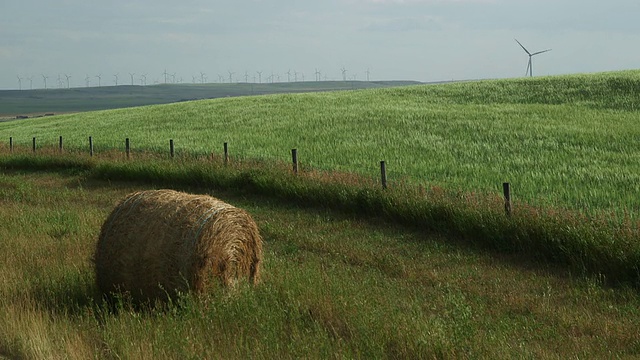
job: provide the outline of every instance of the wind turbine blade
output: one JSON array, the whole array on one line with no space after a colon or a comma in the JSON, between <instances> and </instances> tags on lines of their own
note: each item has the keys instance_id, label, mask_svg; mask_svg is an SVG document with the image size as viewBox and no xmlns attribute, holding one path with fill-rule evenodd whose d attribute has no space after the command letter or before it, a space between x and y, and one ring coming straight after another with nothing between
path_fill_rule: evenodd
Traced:
<instances>
[{"instance_id":1,"label":"wind turbine blade","mask_svg":"<svg viewBox=\"0 0 640 360\"><path fill-rule=\"evenodd\" d=\"M532 56L540 54L551 51L553 49L548 49L546 50L545 50L533 53L532 55L531 53Z\"/></svg>"},{"instance_id":2,"label":"wind turbine blade","mask_svg":"<svg viewBox=\"0 0 640 360\"><path fill-rule=\"evenodd\" d=\"M527 54L532 55L517 39L514 39L522 48Z\"/></svg>"}]
</instances>

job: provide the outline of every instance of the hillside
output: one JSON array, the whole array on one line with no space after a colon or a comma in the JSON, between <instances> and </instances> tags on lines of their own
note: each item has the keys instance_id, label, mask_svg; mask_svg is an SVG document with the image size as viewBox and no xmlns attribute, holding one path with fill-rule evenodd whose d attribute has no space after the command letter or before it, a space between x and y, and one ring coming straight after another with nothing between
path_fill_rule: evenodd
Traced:
<instances>
[{"instance_id":1,"label":"hillside","mask_svg":"<svg viewBox=\"0 0 640 360\"><path fill-rule=\"evenodd\" d=\"M249 83L221 84L168 84L148 86L131 86L127 85L63 89L12 90L0 91L0 118L9 119L18 116L37 116L49 113L65 113L112 109L157 104L163 104L191 100L284 93L346 90L411 85L420 84L414 81L380 81L376 82L356 81L324 81L320 82L301 82L253 84Z\"/></svg>"},{"instance_id":2,"label":"hillside","mask_svg":"<svg viewBox=\"0 0 640 360\"><path fill-rule=\"evenodd\" d=\"M318 169L353 172L377 179L379 160L386 160L391 182L406 179L412 182L466 191L498 192L503 181L513 182L516 199L531 203L568 207L585 211L603 211L636 216L640 211L636 197L640 187L640 150L637 146L639 134L637 106L640 102L640 71L428 85L307 94L289 94L194 101L173 104L77 114L0 123L0 138L5 143L12 136L17 147L30 149L32 137L37 137L39 146L55 146L62 134L67 149L86 149L88 136L93 136L96 152L124 148L124 138L130 137L134 151L168 152L168 139L174 139L178 153L199 155L222 152L222 142L228 142L233 157L288 161L290 149L297 148L302 166Z\"/></svg>"}]
</instances>

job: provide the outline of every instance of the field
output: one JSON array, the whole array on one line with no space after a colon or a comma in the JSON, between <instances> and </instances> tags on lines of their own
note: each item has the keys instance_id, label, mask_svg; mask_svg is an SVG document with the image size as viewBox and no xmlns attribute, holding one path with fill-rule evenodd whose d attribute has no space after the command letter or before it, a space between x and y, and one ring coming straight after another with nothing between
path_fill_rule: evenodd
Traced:
<instances>
[{"instance_id":1,"label":"field","mask_svg":"<svg viewBox=\"0 0 640 360\"><path fill-rule=\"evenodd\" d=\"M577 277L563 269L517 256L484 251L456 240L390 223L381 218L354 216L236 191L213 190L213 194L252 212L267 243L263 281L256 289L243 286L231 294L220 289L204 299L185 298L166 309L135 311L124 304L114 313L97 297L90 260L99 228L117 199L134 190L154 187L150 184L91 180L80 173L6 172L0 175L0 255L0 357L23 359L66 358L324 358L599 358L634 357L640 353L640 298L634 289L604 287L600 277ZM193 192L208 192L212 190L189 188Z\"/></svg>"},{"instance_id":2,"label":"field","mask_svg":"<svg viewBox=\"0 0 640 360\"><path fill-rule=\"evenodd\" d=\"M411 81L385 81L375 82L353 81L324 81L320 82L303 82L263 84L242 83L230 84L167 84L147 86L126 85L63 89L48 89L0 91L0 119L14 119L18 116L41 116L45 114L69 113L169 103L191 100L284 93L329 91L374 88L405 85L418 83Z\"/></svg>"},{"instance_id":3,"label":"field","mask_svg":"<svg viewBox=\"0 0 640 360\"><path fill-rule=\"evenodd\" d=\"M416 183L467 192L497 193L505 181L511 183L515 200L537 205L564 207L589 213L602 212L637 218L640 209L636 194L640 191L640 158L638 116L640 72L630 71L604 74L414 86L384 89L306 94L292 94L220 99L69 115L0 124L0 138L6 150L9 137L24 149L30 149L33 136L40 146L57 146L59 136L64 136L66 148L87 151L89 135L93 138L96 152L124 148L125 138L130 138L134 151L168 152L169 139L173 139L178 153L198 154L221 153L223 142L228 142L231 154L237 157L288 161L290 149L297 147L301 163L309 168L357 173L371 178L378 177L378 162L385 159L391 181L407 180Z\"/></svg>"},{"instance_id":4,"label":"field","mask_svg":"<svg viewBox=\"0 0 640 360\"><path fill-rule=\"evenodd\" d=\"M57 116L0 123L0 345L0 357L21 358L634 358L640 355L640 295L640 209L635 198L640 190L637 139L640 71L433 85L306 94L285 94L205 100ZM135 310L124 300L112 310L96 293L91 258L101 224L118 199L134 190L165 187L217 196L252 213L266 241L264 281L254 288L244 284L234 291L217 288L202 298L184 297L164 308ZM514 192L514 212L507 217L500 194L502 181L511 181ZM387 161L389 189L380 188L379 160ZM297 148L302 170L296 175L291 172L290 149ZM124 138L131 138L132 159L124 158ZM226 163L221 155L223 141L230 145L231 158ZM176 143L176 157L169 158L169 138ZM88 155L88 136L94 140L94 157ZM64 136L64 152L57 150L59 136ZM32 137L37 137L37 151L32 153Z\"/></svg>"}]
</instances>

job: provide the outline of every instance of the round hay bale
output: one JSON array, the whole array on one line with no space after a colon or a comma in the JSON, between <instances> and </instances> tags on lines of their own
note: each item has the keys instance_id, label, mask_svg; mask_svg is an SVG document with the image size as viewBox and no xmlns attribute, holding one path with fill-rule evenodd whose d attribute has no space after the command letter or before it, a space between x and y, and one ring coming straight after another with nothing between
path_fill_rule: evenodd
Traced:
<instances>
[{"instance_id":1,"label":"round hay bale","mask_svg":"<svg viewBox=\"0 0 640 360\"><path fill-rule=\"evenodd\" d=\"M133 301L137 303L158 300L165 300L180 292L194 291L201 293L218 281L227 286L233 285L239 278L246 277L254 284L259 280L262 257L262 240L256 224L247 212L212 197L204 195L193 195L171 190L152 190L133 193L121 200L103 224L94 256L97 286L103 294L109 295L115 292L129 293Z\"/></svg>"}]
</instances>

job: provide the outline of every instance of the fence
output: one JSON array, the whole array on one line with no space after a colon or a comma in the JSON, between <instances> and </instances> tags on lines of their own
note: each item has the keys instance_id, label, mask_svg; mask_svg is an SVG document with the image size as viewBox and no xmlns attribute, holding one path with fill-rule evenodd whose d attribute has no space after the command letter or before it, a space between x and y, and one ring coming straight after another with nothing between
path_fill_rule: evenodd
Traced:
<instances>
[{"instance_id":1,"label":"fence","mask_svg":"<svg viewBox=\"0 0 640 360\"><path fill-rule=\"evenodd\" d=\"M504 207L506 216L511 216L512 212L511 191L510 183L506 182L503 185ZM384 160L380 162L380 168L381 184L382 188L386 190L388 187L386 163ZM291 149L292 169L294 175L298 175L299 169L298 156L298 152L296 148ZM125 150L126 158L130 160L131 148L130 138L125 138ZM223 146L224 162L227 165L229 161L229 150L228 143L224 142ZM171 158L175 158L175 148L174 139L169 139L169 154ZM94 151L93 136L88 137L89 156L93 157ZM14 138L10 136L9 141L10 154L14 152ZM58 151L62 153L64 149L63 146L63 137L60 135ZM36 137L32 137L32 152L36 153L37 149L36 142Z\"/></svg>"}]
</instances>

